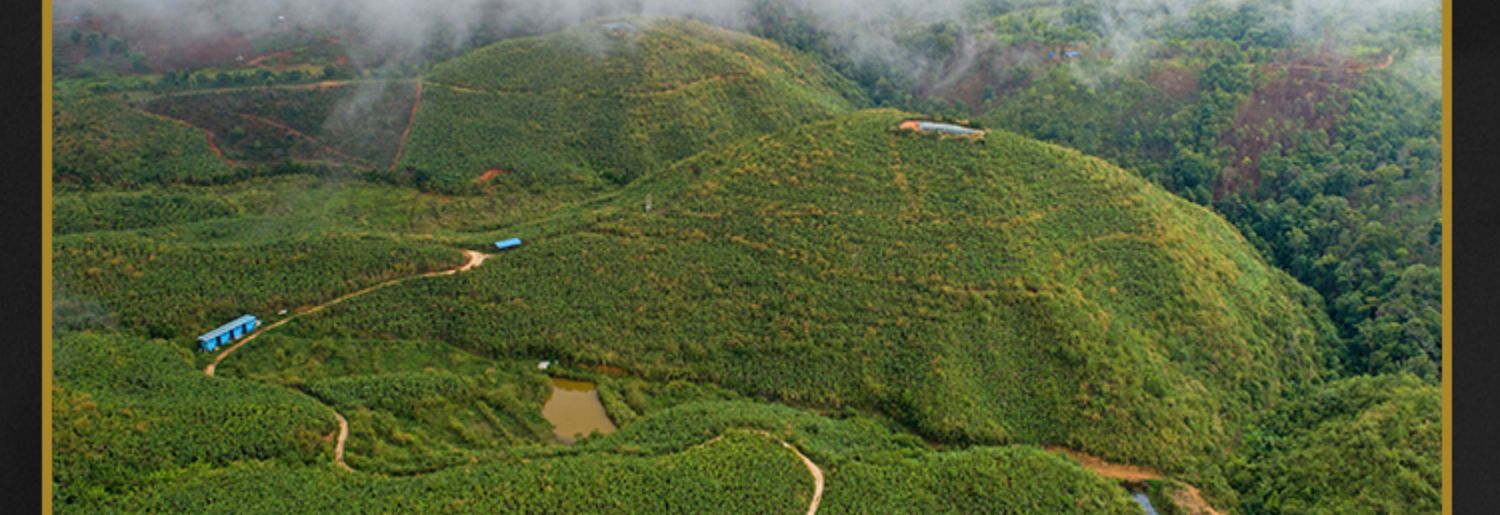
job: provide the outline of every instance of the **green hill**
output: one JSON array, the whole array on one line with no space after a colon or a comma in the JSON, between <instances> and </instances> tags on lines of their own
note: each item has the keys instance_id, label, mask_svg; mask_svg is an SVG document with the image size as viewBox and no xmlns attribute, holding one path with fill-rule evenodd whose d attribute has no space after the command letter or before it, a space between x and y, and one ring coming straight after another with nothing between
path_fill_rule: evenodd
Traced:
<instances>
[{"instance_id":1,"label":"green hill","mask_svg":"<svg viewBox=\"0 0 1500 515\"><path fill-rule=\"evenodd\" d=\"M207 183L233 176L235 171L211 146L208 134L189 125L133 109L117 98L103 97L83 92L59 90L53 103L54 145L54 180L60 187L103 185L126 186L179 182Z\"/></svg>"},{"instance_id":2,"label":"green hill","mask_svg":"<svg viewBox=\"0 0 1500 515\"><path fill-rule=\"evenodd\" d=\"M426 78L421 102L398 170L425 187L458 192L480 183L503 190L570 187L589 192L628 182L645 171L721 143L843 113L864 101L853 85L817 61L761 39L689 21L632 19L583 23L561 33L502 41L439 65Z\"/></svg>"},{"instance_id":3,"label":"green hill","mask_svg":"<svg viewBox=\"0 0 1500 515\"><path fill-rule=\"evenodd\" d=\"M695 380L790 404L879 410L942 442L1062 444L1119 460L1177 470L1222 458L1248 412L1271 406L1286 388L1321 378L1332 331L1307 290L1271 267L1222 219L1100 160L1000 131L976 140L898 130L907 115L892 111L865 111L739 143L659 170L607 199L563 210L551 218L505 231L528 239L528 245L468 274L385 289L287 326L303 335L442 339L494 357L560 358L619 366L648 378Z\"/></svg>"}]
</instances>

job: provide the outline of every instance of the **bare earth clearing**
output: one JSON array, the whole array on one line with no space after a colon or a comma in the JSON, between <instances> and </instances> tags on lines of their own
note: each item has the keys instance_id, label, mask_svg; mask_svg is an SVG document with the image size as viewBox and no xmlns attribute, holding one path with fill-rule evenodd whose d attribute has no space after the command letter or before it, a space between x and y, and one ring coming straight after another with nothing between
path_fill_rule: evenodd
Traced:
<instances>
[{"instance_id":1,"label":"bare earth clearing","mask_svg":"<svg viewBox=\"0 0 1500 515\"><path fill-rule=\"evenodd\" d=\"M1103 477L1122 481L1135 482L1163 479L1165 476L1153 469L1146 467L1112 463L1096 456L1063 447L1049 446L1045 450L1066 455L1076 461L1085 468ZM1223 515L1205 501L1196 487L1184 483L1181 488L1171 492L1170 498L1177 508L1190 515Z\"/></svg>"}]
</instances>

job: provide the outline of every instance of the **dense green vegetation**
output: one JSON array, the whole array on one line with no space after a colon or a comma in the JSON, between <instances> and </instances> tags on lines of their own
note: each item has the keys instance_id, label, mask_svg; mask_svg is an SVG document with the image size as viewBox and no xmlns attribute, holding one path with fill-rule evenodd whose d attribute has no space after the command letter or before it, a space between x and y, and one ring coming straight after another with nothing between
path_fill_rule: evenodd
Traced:
<instances>
[{"instance_id":1,"label":"dense green vegetation","mask_svg":"<svg viewBox=\"0 0 1500 515\"><path fill-rule=\"evenodd\" d=\"M517 374L518 367L481 358L439 342L415 341L357 341L295 338L272 333L242 351L216 371L216 375L248 378L303 390L340 411L351 423L347 462L360 471L403 473L431 471L490 457L512 446L551 441L550 426L538 415L549 387L540 374Z\"/></svg>"},{"instance_id":2,"label":"dense green vegetation","mask_svg":"<svg viewBox=\"0 0 1500 515\"><path fill-rule=\"evenodd\" d=\"M53 229L55 234L146 228L234 216L237 212L236 207L224 199L183 193L151 192L113 192L60 195L53 200Z\"/></svg>"},{"instance_id":3,"label":"dense green vegetation","mask_svg":"<svg viewBox=\"0 0 1500 515\"><path fill-rule=\"evenodd\" d=\"M1352 35L1336 53L1325 46L1298 45L1286 6L1276 2L1244 2L1233 8L1210 1L1194 8L1186 19L1151 25L1131 62L1092 58L1066 66L1045 63L1006 72L1025 77L993 98L986 123L1103 156L1227 217L1275 264L1318 291L1347 344L1344 363L1349 373L1411 372L1435 381L1440 375L1439 177L1441 140L1440 104L1424 49L1437 45L1440 34L1427 24L1431 13L1416 12L1392 18L1322 19L1308 22ZM1104 43L1095 17L1063 17L1061 25L1074 35L1061 40L1078 47ZM1094 2L1075 2L1081 9Z\"/></svg>"},{"instance_id":4,"label":"dense green vegetation","mask_svg":"<svg viewBox=\"0 0 1500 515\"><path fill-rule=\"evenodd\" d=\"M592 191L625 183L646 171L718 144L846 112L862 100L856 89L816 61L758 39L692 22L628 19L640 32L611 32L600 22L585 23L562 33L503 41L437 66L426 78L427 87L399 170L416 185L447 191L468 190L490 169L501 173L484 181L499 191L554 189Z\"/></svg>"},{"instance_id":5,"label":"dense green vegetation","mask_svg":"<svg viewBox=\"0 0 1500 515\"><path fill-rule=\"evenodd\" d=\"M331 447L324 438L336 430L332 412L312 398L269 385L247 381L204 378L177 343L149 340L112 333L65 333L53 343L54 372L52 417L56 501L61 511L71 504L86 505L131 492L143 480L195 464L222 466L244 460L269 460L284 466L320 464L327 461Z\"/></svg>"},{"instance_id":6,"label":"dense green vegetation","mask_svg":"<svg viewBox=\"0 0 1500 515\"><path fill-rule=\"evenodd\" d=\"M534 242L497 263L448 280L405 284L370 294L288 327L294 334L441 339L496 358L563 357L586 363L608 363L657 379L687 378L790 403L879 409L939 441L1065 443L1115 458L1182 470L1228 444L1241 413L1273 404L1283 389L1317 378L1333 340L1325 318L1307 306L1313 296L1267 264L1221 219L1101 161L997 131L978 141L898 131L904 113L876 110L791 130L684 161L634 184L608 202L566 210L551 219L510 231Z\"/></svg>"},{"instance_id":7,"label":"dense green vegetation","mask_svg":"<svg viewBox=\"0 0 1500 515\"><path fill-rule=\"evenodd\" d=\"M1432 13L1297 12L1286 0L1194 1L1183 10L1138 9L1102 0L978 0L944 19L893 9L830 21L826 6L780 0L747 0L736 22L752 36L691 21L627 16L586 21L557 33L484 19L463 39L438 30L421 49L359 48L369 36L329 27L227 35L189 53L86 16L58 35L54 225L54 501L59 512L806 512L813 481L789 444L824 471L823 513L1137 513L1124 488L1041 446L1060 446L1162 471L1168 477L1143 483L1160 513L1174 513L1173 491L1195 488L1222 513L1437 512L1441 341L1438 104ZM542 412L551 376L597 382L600 403L619 430L561 446ZM206 378L192 336L247 311L269 323L378 284L393 284L296 319L246 344ZM513 235L527 242L458 275L418 278ZM981 138L956 138L897 129L911 117L992 128ZM333 459L339 416L348 420L344 471ZM849 24L887 41L850 38Z\"/></svg>"},{"instance_id":8,"label":"dense green vegetation","mask_svg":"<svg viewBox=\"0 0 1500 515\"><path fill-rule=\"evenodd\" d=\"M430 243L380 236L330 232L278 234L281 229L261 226L253 218L240 220L217 220L144 232L85 233L54 237L54 322L59 329L126 327L153 337L187 339L248 311L262 315L308 307L386 280L457 266L464 259L454 249Z\"/></svg>"},{"instance_id":9,"label":"dense green vegetation","mask_svg":"<svg viewBox=\"0 0 1500 515\"><path fill-rule=\"evenodd\" d=\"M127 186L145 184L183 182L209 182L233 175L233 171L227 162L213 152L204 132L186 125L133 110L117 99L68 90L57 90L53 103L54 145L54 182L61 187L74 184L87 186L97 184Z\"/></svg>"},{"instance_id":10,"label":"dense green vegetation","mask_svg":"<svg viewBox=\"0 0 1500 515\"><path fill-rule=\"evenodd\" d=\"M1255 423L1246 440L1246 453L1234 463L1230 477L1234 487L1241 492L1247 513L1320 513L1439 512L1442 465L1440 455L1442 436L1440 389L1405 373L1375 377L1357 377L1334 382L1307 393Z\"/></svg>"}]
</instances>

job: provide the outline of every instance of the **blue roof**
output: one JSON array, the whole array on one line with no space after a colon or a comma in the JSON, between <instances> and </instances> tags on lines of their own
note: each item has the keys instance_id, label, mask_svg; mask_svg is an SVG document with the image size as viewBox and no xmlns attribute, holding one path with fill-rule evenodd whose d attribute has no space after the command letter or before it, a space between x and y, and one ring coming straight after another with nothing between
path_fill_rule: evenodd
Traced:
<instances>
[{"instance_id":1,"label":"blue roof","mask_svg":"<svg viewBox=\"0 0 1500 515\"><path fill-rule=\"evenodd\" d=\"M505 240L499 241L495 243L495 246L500 249L504 249L518 246L522 244L522 240L518 238L510 238Z\"/></svg>"},{"instance_id":2,"label":"blue roof","mask_svg":"<svg viewBox=\"0 0 1500 515\"><path fill-rule=\"evenodd\" d=\"M255 316L249 314L245 314L198 337L199 340L206 340L216 338L234 329L256 320Z\"/></svg>"},{"instance_id":3,"label":"blue roof","mask_svg":"<svg viewBox=\"0 0 1500 515\"><path fill-rule=\"evenodd\" d=\"M951 124L923 121L919 121L918 125L921 130L932 130L946 133L963 135L976 134L980 133L981 131L974 129Z\"/></svg>"}]
</instances>

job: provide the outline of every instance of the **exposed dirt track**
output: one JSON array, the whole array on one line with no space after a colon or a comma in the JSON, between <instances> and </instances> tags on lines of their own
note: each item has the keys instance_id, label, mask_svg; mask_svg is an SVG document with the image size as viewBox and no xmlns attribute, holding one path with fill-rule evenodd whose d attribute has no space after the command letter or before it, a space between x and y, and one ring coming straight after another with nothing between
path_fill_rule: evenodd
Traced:
<instances>
[{"instance_id":1,"label":"exposed dirt track","mask_svg":"<svg viewBox=\"0 0 1500 515\"><path fill-rule=\"evenodd\" d=\"M462 251L467 259L463 264L455 268L392 279L354 292L349 293L322 304L292 314L271 324L266 325L246 336L238 342L222 351L204 370L205 375L210 376L214 375L217 365L241 347L253 340L260 335L302 316L315 313L346 300L413 279L450 275L475 268L481 264L492 255L470 250Z\"/></svg>"},{"instance_id":2,"label":"exposed dirt track","mask_svg":"<svg viewBox=\"0 0 1500 515\"><path fill-rule=\"evenodd\" d=\"M820 505L825 483L823 472L819 466L802 453L794 446L784 441L780 441L781 445L792 451L803 463L813 477L814 481L814 489L813 496L808 508L807 515L815 515Z\"/></svg>"},{"instance_id":3,"label":"exposed dirt track","mask_svg":"<svg viewBox=\"0 0 1500 515\"><path fill-rule=\"evenodd\" d=\"M348 422L346 418L335 410L334 412L339 424L339 428L335 446L335 463L341 468L347 471L353 472L353 469L347 465L344 459L345 449L345 445L348 435Z\"/></svg>"},{"instance_id":4,"label":"exposed dirt track","mask_svg":"<svg viewBox=\"0 0 1500 515\"><path fill-rule=\"evenodd\" d=\"M1046 450L1071 457L1086 469L1103 477L1130 482L1137 482L1162 479L1166 477L1153 468L1112 463L1093 455L1067 448L1049 445ZM1179 510L1189 515L1223 515L1204 500L1196 487L1183 483L1181 488L1172 491L1170 498Z\"/></svg>"},{"instance_id":5,"label":"exposed dirt track","mask_svg":"<svg viewBox=\"0 0 1500 515\"><path fill-rule=\"evenodd\" d=\"M451 275L477 267L492 255L470 250L462 251L467 259L463 264L455 268L394 279L344 295L326 303L298 312L259 329L246 336L237 343L221 352L204 370L205 376L214 376L217 365L235 351L258 336L301 316L319 311L342 301L389 286L414 279L447 275ZM333 412L339 424L338 434L335 442L334 457L336 465L345 470L353 472L344 460L345 446L348 436L349 426L347 419L335 410ZM821 479L819 479L819 490L821 490Z\"/></svg>"},{"instance_id":6,"label":"exposed dirt track","mask_svg":"<svg viewBox=\"0 0 1500 515\"><path fill-rule=\"evenodd\" d=\"M796 447L785 441L765 431L759 430L752 431L775 440L798 457L813 477L814 481L814 492L807 511L807 515L815 515L820 505L825 486L825 481L822 469ZM697 446L708 445L721 439L721 435Z\"/></svg>"}]
</instances>

